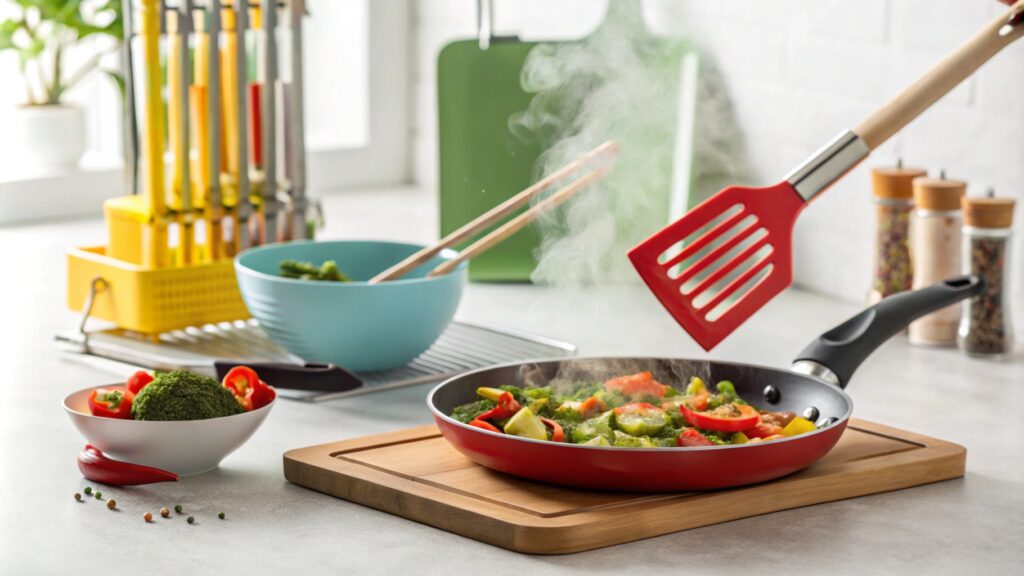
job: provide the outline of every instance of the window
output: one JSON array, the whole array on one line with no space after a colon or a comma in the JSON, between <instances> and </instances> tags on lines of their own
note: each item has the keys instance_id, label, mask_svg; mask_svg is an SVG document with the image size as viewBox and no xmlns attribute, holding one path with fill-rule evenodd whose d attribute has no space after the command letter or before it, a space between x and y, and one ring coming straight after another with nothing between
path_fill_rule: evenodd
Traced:
<instances>
[{"instance_id":1,"label":"window","mask_svg":"<svg viewBox=\"0 0 1024 576\"><path fill-rule=\"evenodd\" d=\"M405 1L335 0L305 0L309 17L304 20L303 43L308 180L312 191L403 182L408 179L408 5ZM0 142L0 223L77 214L99 214L102 199L124 194L121 164L121 100L115 85L103 74L95 74L69 94L68 101L80 105L86 112L87 150L79 169L70 174L31 174L4 160L3 147L17 143ZM0 126L25 98L15 53L0 53ZM0 20L13 11L10 5L0 4ZM289 77L287 58L280 58L282 76ZM117 68L119 56L111 55L104 63ZM278 45L286 45L286 37L280 37Z\"/></svg>"}]
</instances>

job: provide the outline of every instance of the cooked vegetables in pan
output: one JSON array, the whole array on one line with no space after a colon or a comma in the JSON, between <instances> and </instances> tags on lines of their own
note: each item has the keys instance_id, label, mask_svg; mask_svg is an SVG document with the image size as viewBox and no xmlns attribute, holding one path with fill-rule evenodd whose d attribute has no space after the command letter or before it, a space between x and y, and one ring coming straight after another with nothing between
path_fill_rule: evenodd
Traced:
<instances>
[{"instance_id":1,"label":"cooked vegetables in pan","mask_svg":"<svg viewBox=\"0 0 1024 576\"><path fill-rule=\"evenodd\" d=\"M656 382L649 371L599 382L574 382L568 386L477 388L479 400L454 408L452 417L459 421L485 430L528 438L586 445L649 448L723 445L762 442L802 434L816 429L815 424L790 412L771 412L756 409L737 395L734 385L728 381L719 381L712 393L700 377L693 377L684 391Z\"/></svg>"}]
</instances>

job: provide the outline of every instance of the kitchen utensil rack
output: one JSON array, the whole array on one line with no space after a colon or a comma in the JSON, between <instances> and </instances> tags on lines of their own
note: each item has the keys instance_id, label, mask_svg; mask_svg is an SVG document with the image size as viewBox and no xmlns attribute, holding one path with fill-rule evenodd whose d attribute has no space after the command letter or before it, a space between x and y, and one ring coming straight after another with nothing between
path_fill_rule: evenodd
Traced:
<instances>
[{"instance_id":1,"label":"kitchen utensil rack","mask_svg":"<svg viewBox=\"0 0 1024 576\"><path fill-rule=\"evenodd\" d=\"M173 331L161 334L158 342L118 328L89 332L84 331L85 316L78 332L65 332L55 335L56 340L69 351L97 356L149 369L164 370L184 369L214 375L213 362L219 359L229 359L240 363L275 362L302 364L301 360L271 342L254 320L239 320ZM406 366L392 370L358 373L364 385L351 391L301 394L282 391L283 396L310 402L318 402L439 381L474 369L501 363L571 356L577 351L574 345L565 342L500 327L456 319L430 349Z\"/></svg>"},{"instance_id":2,"label":"kitchen utensil rack","mask_svg":"<svg viewBox=\"0 0 1024 576\"><path fill-rule=\"evenodd\" d=\"M125 120L128 182L133 195L109 200L104 205L109 245L74 248L68 252L67 305L77 311L88 299L91 315L158 341L162 332L250 317L236 286L232 260L236 253L254 245L308 237L307 217L311 206L306 194L302 68L302 18L306 15L304 0L178 0L174 4L153 0L124 0L126 84ZM283 79L277 67L287 57L288 78Z\"/></svg>"}]
</instances>

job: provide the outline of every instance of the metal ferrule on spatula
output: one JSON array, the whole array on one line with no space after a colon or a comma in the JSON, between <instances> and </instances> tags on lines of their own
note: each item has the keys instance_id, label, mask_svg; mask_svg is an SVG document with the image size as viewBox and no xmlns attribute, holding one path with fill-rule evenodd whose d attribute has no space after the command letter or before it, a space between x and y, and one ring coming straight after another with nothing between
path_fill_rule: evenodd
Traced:
<instances>
[{"instance_id":1,"label":"metal ferrule on spatula","mask_svg":"<svg viewBox=\"0 0 1024 576\"><path fill-rule=\"evenodd\" d=\"M839 135L786 175L785 179L805 201L809 201L854 168L870 154L868 146L858 135L851 131L846 131Z\"/></svg>"}]
</instances>

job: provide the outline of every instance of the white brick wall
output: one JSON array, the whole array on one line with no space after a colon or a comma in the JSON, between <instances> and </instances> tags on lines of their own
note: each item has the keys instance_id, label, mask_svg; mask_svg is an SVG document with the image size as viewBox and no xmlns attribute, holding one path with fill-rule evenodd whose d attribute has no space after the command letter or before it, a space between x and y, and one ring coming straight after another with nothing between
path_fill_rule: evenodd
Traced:
<instances>
[{"instance_id":1,"label":"white brick wall","mask_svg":"<svg viewBox=\"0 0 1024 576\"><path fill-rule=\"evenodd\" d=\"M653 32L693 37L720 69L736 112L757 181L767 184L778 180L792 167L839 131L853 126L1005 8L993 0L650 0L645 9ZM873 165L892 164L898 155L935 173L944 167L951 176L968 180L972 194L994 185L1000 193L1024 200L1024 40L1008 49L874 154L871 159L804 211L796 231L796 279L802 285L853 301L863 300L870 280L873 225L867 169ZM418 181L431 186L436 184L436 152L434 62L441 45L454 37L470 37L476 32L473 0L431 0L417 2L417 65L414 173ZM497 0L497 31L562 38L581 37L601 19L605 2L577 0ZM1024 209L1018 213L1017 250L1013 259L1020 279L1024 279ZM1024 318L1024 298L1018 288L1016 301L1019 318Z\"/></svg>"}]
</instances>

